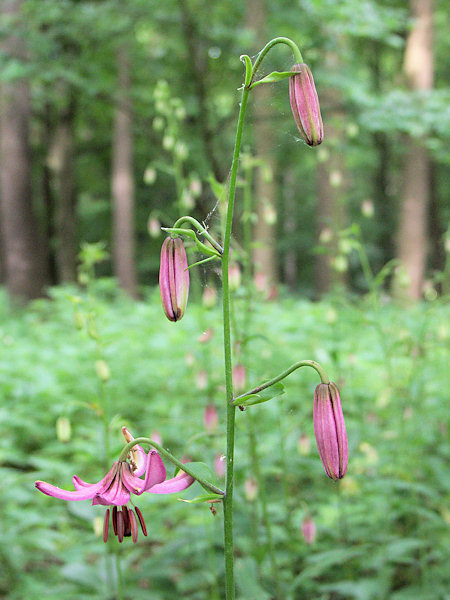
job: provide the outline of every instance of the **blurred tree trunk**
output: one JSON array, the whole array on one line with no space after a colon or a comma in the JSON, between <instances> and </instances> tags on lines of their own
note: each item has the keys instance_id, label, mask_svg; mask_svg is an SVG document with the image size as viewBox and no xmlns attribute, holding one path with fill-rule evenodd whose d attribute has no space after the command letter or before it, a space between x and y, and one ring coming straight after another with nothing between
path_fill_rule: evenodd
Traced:
<instances>
[{"instance_id":1,"label":"blurred tree trunk","mask_svg":"<svg viewBox=\"0 0 450 600\"><path fill-rule=\"evenodd\" d=\"M28 300L41 296L47 281L47 273L43 245L39 239L38 229L31 198L31 155L29 139L29 123L31 116L31 103L29 85L25 80L17 80L7 84L3 84L1 90L0 151L1 212L2 242L5 264L7 290L13 298ZM2 43L2 50L9 56L25 60L25 48L21 37L10 36ZM11 17L17 17L19 28L22 0L4 0L2 4L2 14Z\"/></svg>"},{"instance_id":2,"label":"blurred tree trunk","mask_svg":"<svg viewBox=\"0 0 450 600\"><path fill-rule=\"evenodd\" d=\"M378 218L377 225L380 229L379 238L379 245L383 254L380 262L375 270L378 271L385 263L393 258L395 253L392 232L394 228L392 206L393 202L392 195L389 188L389 172L391 160L389 141L385 132L378 131L373 134L373 141L378 160L373 179L373 192L376 209L376 213ZM384 74L381 67L383 55L383 45L377 40L372 42L369 48L370 53L368 58L372 71L374 93L380 95L383 91L383 82Z\"/></svg>"},{"instance_id":3,"label":"blurred tree trunk","mask_svg":"<svg viewBox=\"0 0 450 600\"><path fill-rule=\"evenodd\" d=\"M283 196L284 200L283 215L283 230L285 235L285 239L292 240L295 236L295 232L297 228L297 200L294 191L296 187L295 174L293 169L289 168L284 170L282 187L284 192ZM298 249L296 245L291 243L284 250L284 257L282 262L284 279L291 291L295 291L297 285L298 275L298 265L297 261L298 253Z\"/></svg>"},{"instance_id":4,"label":"blurred tree trunk","mask_svg":"<svg viewBox=\"0 0 450 600\"><path fill-rule=\"evenodd\" d=\"M53 173L56 202L56 209L54 217L56 240L56 262L58 282L71 282L76 280L76 270L77 250L75 204L74 165L74 144L73 133L75 110L75 100L73 95L70 91L67 107L59 114L59 122L56 128L52 142L48 160L49 166Z\"/></svg>"},{"instance_id":5,"label":"blurred tree trunk","mask_svg":"<svg viewBox=\"0 0 450 600\"><path fill-rule=\"evenodd\" d=\"M400 210L397 250L397 257L405 267L408 275L408 286L403 290L396 284L396 293L412 300L418 300L422 294L428 247L427 215L430 198L431 172L429 153L421 141L411 137L406 142L408 149L404 158L402 200ZM433 0L410 0L410 8L415 21L408 37L405 54L404 70L410 87L415 90L428 90L432 88L434 75L433 64L432 32Z\"/></svg>"},{"instance_id":6,"label":"blurred tree trunk","mask_svg":"<svg viewBox=\"0 0 450 600\"><path fill-rule=\"evenodd\" d=\"M117 57L118 79L118 91L114 116L114 124L112 158L112 188L113 210L113 259L114 271L119 281L120 286L133 298L138 298L134 251L135 234L134 219L134 188L133 165L132 112L130 93L131 87L130 67L127 47L123 46L118 49Z\"/></svg>"},{"instance_id":7,"label":"blurred tree trunk","mask_svg":"<svg viewBox=\"0 0 450 600\"><path fill-rule=\"evenodd\" d=\"M179 0L182 30L189 56L189 60L186 67L190 71L195 88L196 96L198 104L198 116L196 119L196 124L200 132L205 152L206 161L210 164L211 169L215 177L219 181L223 181L226 177L227 173L217 159L214 145L215 133L211 127L207 107L206 75L207 65L207 53L205 47L205 38L200 35L194 18L189 8L189 3L185 0Z\"/></svg>"},{"instance_id":8,"label":"blurred tree trunk","mask_svg":"<svg viewBox=\"0 0 450 600\"><path fill-rule=\"evenodd\" d=\"M336 283L344 284L346 280L345 257L339 256L339 233L346 225L345 183L347 176L341 148L343 144L343 133L341 129L334 126L332 122L345 122L338 93L332 89L320 90L320 99L321 107L325 109L324 129L325 135L323 145L317 150L318 156L317 173L317 197L316 232L318 245L325 251L316 255L315 266L315 284L316 294L320 296L331 291ZM329 71L337 71L339 67L336 55L328 53L325 58Z\"/></svg>"},{"instance_id":9,"label":"blurred tree trunk","mask_svg":"<svg viewBox=\"0 0 450 600\"><path fill-rule=\"evenodd\" d=\"M52 247L52 241L54 238L54 203L53 192L51 188L52 179L51 170L49 164L49 156L47 152L44 157L42 168L42 178L41 185L44 214L45 232L45 236L48 241L48 263L49 281L51 285L56 285L58 279L55 254ZM44 149L51 149L51 112L49 103L45 103L42 121L41 140L41 144Z\"/></svg>"},{"instance_id":10,"label":"blurred tree trunk","mask_svg":"<svg viewBox=\"0 0 450 600\"><path fill-rule=\"evenodd\" d=\"M253 92L253 109L255 117L253 128L255 143L255 153L265 164L266 168L258 169L255 173L255 206L257 218L253 233L254 244L253 257L255 273L262 274L268 283L275 283L278 279L278 273L276 253L276 226L274 222L276 213L276 187L273 175L275 166L273 158L273 152L275 147L274 138L274 126L270 117L272 90L269 85L262 85ZM255 37L258 52L267 42L267 30L266 19L268 12L265 0L247 0L247 26L254 31Z\"/></svg>"}]
</instances>

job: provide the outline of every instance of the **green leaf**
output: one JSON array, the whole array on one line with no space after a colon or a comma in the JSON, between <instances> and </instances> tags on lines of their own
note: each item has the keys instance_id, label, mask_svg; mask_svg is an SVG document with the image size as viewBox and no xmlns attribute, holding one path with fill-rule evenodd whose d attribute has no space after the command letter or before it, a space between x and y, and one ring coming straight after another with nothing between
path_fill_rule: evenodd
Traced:
<instances>
[{"instance_id":1,"label":"green leaf","mask_svg":"<svg viewBox=\"0 0 450 600\"><path fill-rule=\"evenodd\" d=\"M251 89L261 84L268 83L276 83L292 76L293 76L293 72L281 72L275 71L257 81L252 84L250 88Z\"/></svg>"},{"instance_id":2,"label":"green leaf","mask_svg":"<svg viewBox=\"0 0 450 600\"><path fill-rule=\"evenodd\" d=\"M254 405L265 402L281 395L285 393L284 385L279 382L255 394L250 394L239 399L238 401L236 400L234 404L242 406L249 406Z\"/></svg>"},{"instance_id":3,"label":"green leaf","mask_svg":"<svg viewBox=\"0 0 450 600\"><path fill-rule=\"evenodd\" d=\"M204 503L213 501L218 500L222 500L223 496L219 494L210 493L208 494L204 494L196 497L192 499L179 499L180 501L188 503Z\"/></svg>"}]
</instances>

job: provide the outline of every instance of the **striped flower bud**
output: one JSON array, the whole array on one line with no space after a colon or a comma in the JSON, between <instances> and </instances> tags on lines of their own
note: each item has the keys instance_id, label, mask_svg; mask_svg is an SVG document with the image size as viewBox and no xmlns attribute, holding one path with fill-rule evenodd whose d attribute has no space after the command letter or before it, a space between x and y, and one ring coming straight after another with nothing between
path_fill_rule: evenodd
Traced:
<instances>
[{"instance_id":1,"label":"striped flower bud","mask_svg":"<svg viewBox=\"0 0 450 600\"><path fill-rule=\"evenodd\" d=\"M296 124L302 138L309 146L316 146L322 143L324 134L319 102L312 74L308 66L303 63L299 63L292 66L291 71L298 73L289 78L289 94L291 107Z\"/></svg>"},{"instance_id":2,"label":"striped flower bud","mask_svg":"<svg viewBox=\"0 0 450 600\"><path fill-rule=\"evenodd\" d=\"M314 430L320 457L325 470L328 476L334 480L340 479L346 474L348 459L348 442L339 392L335 384L331 382L330 384L321 383L316 388L314 396L313 419Z\"/></svg>"},{"instance_id":3,"label":"striped flower bud","mask_svg":"<svg viewBox=\"0 0 450 600\"><path fill-rule=\"evenodd\" d=\"M159 278L160 293L164 312L170 321L179 321L184 315L187 303L189 291L189 274L186 253L183 243L181 239L168 237L162 245Z\"/></svg>"}]
</instances>

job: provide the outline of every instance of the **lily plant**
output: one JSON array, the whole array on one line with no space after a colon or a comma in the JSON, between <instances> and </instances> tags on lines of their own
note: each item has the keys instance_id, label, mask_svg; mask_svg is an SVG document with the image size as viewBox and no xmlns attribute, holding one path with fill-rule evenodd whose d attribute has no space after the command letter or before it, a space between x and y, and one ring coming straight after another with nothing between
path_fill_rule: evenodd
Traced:
<instances>
[{"instance_id":1,"label":"lily plant","mask_svg":"<svg viewBox=\"0 0 450 600\"><path fill-rule=\"evenodd\" d=\"M127 428L122 428L126 443L118 459L104 477L96 484L86 483L77 476L73 477L74 491L68 491L41 481L36 481L36 487L44 494L68 501L92 499L92 504L106 505L103 540L108 540L110 513L114 532L120 543L127 536L137 541L138 521L145 536L146 527L141 511L132 503L132 497L144 494L169 494L182 491L197 480L207 493L195 500L211 504L219 503L223 505L224 556L225 564L225 600L235 599L234 566L233 516L235 426L236 408L243 410L284 394L282 380L301 367L312 367L321 379L314 395L314 428L320 456L327 475L334 480L342 478L347 470L348 452L347 437L339 392L335 384L330 381L322 366L311 360L302 360L295 363L282 373L254 388L244 392L245 377L239 364L233 369L231 334L230 281L230 253L236 184L245 116L250 92L260 85L279 82L289 78L289 97L294 119L301 137L306 145L314 147L322 142L324 133L318 97L311 71L304 62L299 49L293 41L284 37L277 37L269 42L260 52L253 63L248 55L241 56L245 69L228 190L225 232L220 244L205 227L189 215L178 219L171 228L163 228L169 234L162 246L159 282L164 313L170 321L179 321L185 313L189 289L189 269L203 262L217 260L221 262L225 397L227 414L226 423L226 439L225 490L218 488L212 481L203 463L183 463L154 440L146 437L133 438ZM295 57L291 71L273 73L258 79L258 72L269 51L279 44L287 45ZM188 266L182 238L192 239L205 258ZM175 477L166 480L166 471L161 456L173 463L179 470ZM146 453L142 446L151 447Z\"/></svg>"}]
</instances>

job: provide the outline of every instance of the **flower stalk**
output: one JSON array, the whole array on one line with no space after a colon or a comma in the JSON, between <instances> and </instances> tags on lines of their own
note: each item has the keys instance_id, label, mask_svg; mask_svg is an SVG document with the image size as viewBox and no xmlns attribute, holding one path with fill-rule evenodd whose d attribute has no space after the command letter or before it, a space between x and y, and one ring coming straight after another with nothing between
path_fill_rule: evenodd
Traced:
<instances>
[{"instance_id":1,"label":"flower stalk","mask_svg":"<svg viewBox=\"0 0 450 600\"><path fill-rule=\"evenodd\" d=\"M233 401L233 406L239 406L244 398L250 395L259 394L257 393L272 386L288 376L297 369L305 366L313 368L319 375L322 383L329 385L330 381L326 373L319 363L311 360L303 360L295 363L284 372L272 379L236 397Z\"/></svg>"}]
</instances>

